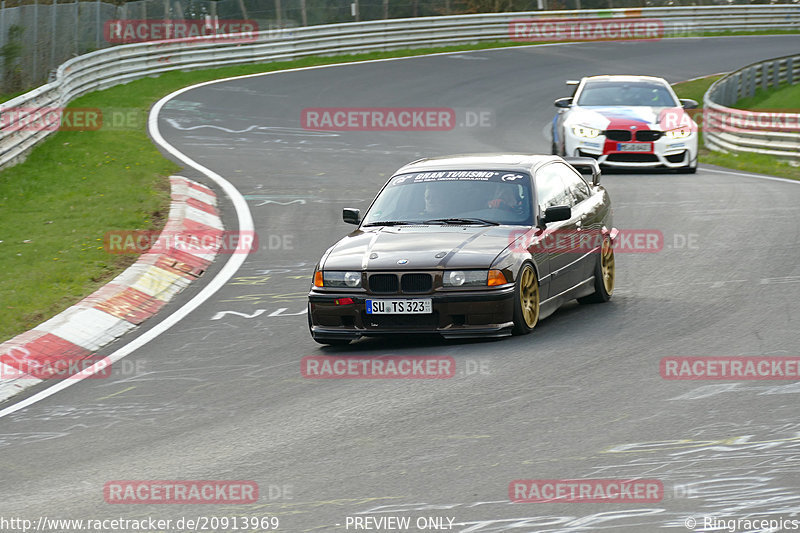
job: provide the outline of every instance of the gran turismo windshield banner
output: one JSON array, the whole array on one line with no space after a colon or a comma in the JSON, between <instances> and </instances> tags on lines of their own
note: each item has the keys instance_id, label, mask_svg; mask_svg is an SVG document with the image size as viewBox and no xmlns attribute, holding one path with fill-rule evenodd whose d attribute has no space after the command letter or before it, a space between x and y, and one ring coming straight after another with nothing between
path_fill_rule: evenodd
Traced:
<instances>
[{"instance_id":1,"label":"gran turismo windshield banner","mask_svg":"<svg viewBox=\"0 0 800 533\"><path fill-rule=\"evenodd\" d=\"M485 170L448 170L444 171L419 172L399 175L393 178L389 186L396 186L427 182L464 181L473 181L526 184L528 176L526 173L516 172Z\"/></svg>"}]
</instances>

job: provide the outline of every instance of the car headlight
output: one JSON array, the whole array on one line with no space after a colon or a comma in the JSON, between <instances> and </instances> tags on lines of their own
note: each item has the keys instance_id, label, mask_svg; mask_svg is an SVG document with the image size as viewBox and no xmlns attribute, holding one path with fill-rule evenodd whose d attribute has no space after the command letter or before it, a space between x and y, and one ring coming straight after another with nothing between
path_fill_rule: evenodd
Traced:
<instances>
[{"instance_id":1,"label":"car headlight","mask_svg":"<svg viewBox=\"0 0 800 533\"><path fill-rule=\"evenodd\" d=\"M677 129L670 130L665 132L666 137L669 139L681 139L689 137L692 133L692 130L689 128L681 128Z\"/></svg>"},{"instance_id":2,"label":"car headlight","mask_svg":"<svg viewBox=\"0 0 800 533\"><path fill-rule=\"evenodd\" d=\"M356 288L361 287L361 271L322 271L322 278L323 286L328 287L339 287Z\"/></svg>"},{"instance_id":3,"label":"car headlight","mask_svg":"<svg viewBox=\"0 0 800 533\"><path fill-rule=\"evenodd\" d=\"M503 285L507 283L506 279L501 270L477 271L468 271L454 270L443 272L443 287L481 286L482 287Z\"/></svg>"},{"instance_id":4,"label":"car headlight","mask_svg":"<svg viewBox=\"0 0 800 533\"><path fill-rule=\"evenodd\" d=\"M443 286L448 287L473 286L486 286L488 277L488 271L468 271L455 270L451 271L445 271L443 274Z\"/></svg>"},{"instance_id":5,"label":"car headlight","mask_svg":"<svg viewBox=\"0 0 800 533\"><path fill-rule=\"evenodd\" d=\"M572 131L574 135L585 138L595 138L599 136L603 131L597 129L584 126L573 126Z\"/></svg>"}]
</instances>

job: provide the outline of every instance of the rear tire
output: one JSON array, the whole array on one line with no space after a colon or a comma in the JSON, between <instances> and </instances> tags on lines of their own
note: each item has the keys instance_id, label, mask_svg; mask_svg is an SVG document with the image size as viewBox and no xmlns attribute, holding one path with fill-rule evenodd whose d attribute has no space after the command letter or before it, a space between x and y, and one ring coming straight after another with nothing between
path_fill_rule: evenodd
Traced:
<instances>
[{"instance_id":1,"label":"rear tire","mask_svg":"<svg viewBox=\"0 0 800 533\"><path fill-rule=\"evenodd\" d=\"M594 281L595 291L593 294L577 299L580 304L603 303L609 301L613 294L615 279L615 262L613 245L609 237L605 237L602 244L598 259L595 266Z\"/></svg>"},{"instance_id":2,"label":"rear tire","mask_svg":"<svg viewBox=\"0 0 800 533\"><path fill-rule=\"evenodd\" d=\"M532 264L525 262L521 268L518 274L515 286L514 317L514 324L512 332L515 335L521 335L530 333L537 323L539 318L540 304L539 282L535 271Z\"/></svg>"}]
</instances>

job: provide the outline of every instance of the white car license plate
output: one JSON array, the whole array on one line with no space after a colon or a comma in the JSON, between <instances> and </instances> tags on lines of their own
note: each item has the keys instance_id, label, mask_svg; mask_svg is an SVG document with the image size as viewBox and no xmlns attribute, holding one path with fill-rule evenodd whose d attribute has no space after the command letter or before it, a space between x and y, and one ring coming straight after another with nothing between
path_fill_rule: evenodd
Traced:
<instances>
[{"instance_id":1,"label":"white car license plate","mask_svg":"<svg viewBox=\"0 0 800 533\"><path fill-rule=\"evenodd\" d=\"M617 143L617 151L624 152L650 152L652 148L650 143Z\"/></svg>"},{"instance_id":2,"label":"white car license plate","mask_svg":"<svg viewBox=\"0 0 800 533\"><path fill-rule=\"evenodd\" d=\"M367 314L432 314L432 299L416 299L412 300L392 299L369 300L369 298L366 302L366 310Z\"/></svg>"}]
</instances>

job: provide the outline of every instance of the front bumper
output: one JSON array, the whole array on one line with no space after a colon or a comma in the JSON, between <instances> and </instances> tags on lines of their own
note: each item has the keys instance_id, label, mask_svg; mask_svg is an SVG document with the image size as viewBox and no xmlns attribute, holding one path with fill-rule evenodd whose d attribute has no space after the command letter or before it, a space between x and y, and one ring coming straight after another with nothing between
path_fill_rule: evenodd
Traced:
<instances>
[{"instance_id":1,"label":"front bumper","mask_svg":"<svg viewBox=\"0 0 800 533\"><path fill-rule=\"evenodd\" d=\"M697 133L683 139L670 139L663 137L655 141L650 142L652 150L648 152L625 152L617 150L617 142L609 140L603 135L590 139L579 137L570 132L565 134L565 149L566 155L580 157L591 157L597 160L602 166L621 168L682 168L695 165L697 157Z\"/></svg>"},{"instance_id":2,"label":"front bumper","mask_svg":"<svg viewBox=\"0 0 800 533\"><path fill-rule=\"evenodd\" d=\"M373 295L313 290L309 293L309 318L311 333L315 339L356 339L360 337L405 334L438 334L446 338L455 338L510 335L513 324L514 285L510 284L498 288L475 291L445 291L416 295ZM367 315L366 299L423 299L432 298L432 314L393 315ZM355 302L351 304L337 304L336 300L349 297Z\"/></svg>"}]
</instances>

